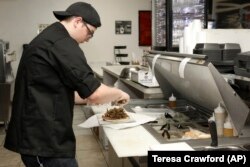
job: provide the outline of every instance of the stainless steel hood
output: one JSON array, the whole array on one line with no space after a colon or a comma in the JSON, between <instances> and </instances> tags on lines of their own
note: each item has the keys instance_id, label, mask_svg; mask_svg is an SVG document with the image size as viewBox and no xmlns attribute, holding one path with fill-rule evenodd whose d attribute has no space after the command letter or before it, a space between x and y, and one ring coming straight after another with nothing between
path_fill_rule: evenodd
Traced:
<instances>
[{"instance_id":1,"label":"stainless steel hood","mask_svg":"<svg viewBox=\"0 0 250 167\"><path fill-rule=\"evenodd\" d=\"M156 78L163 92L165 97L167 98L173 93L179 98L183 98L193 103L212 111L217 107L220 102L222 102L227 110L231 118L235 128L239 135L244 127L246 123L247 119L249 115L249 109L245 103L241 99L237 94L225 80L222 76L210 62L206 61L206 57L204 55L184 54L177 53L173 52L169 52L151 51L146 57L151 67L154 72Z\"/></svg>"}]
</instances>

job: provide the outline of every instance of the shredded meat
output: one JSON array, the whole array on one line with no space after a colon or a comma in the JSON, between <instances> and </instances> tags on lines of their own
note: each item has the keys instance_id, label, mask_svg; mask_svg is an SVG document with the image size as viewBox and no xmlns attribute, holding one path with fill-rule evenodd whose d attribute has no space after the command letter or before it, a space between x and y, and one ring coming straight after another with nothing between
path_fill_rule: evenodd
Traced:
<instances>
[{"instance_id":1,"label":"shredded meat","mask_svg":"<svg viewBox=\"0 0 250 167\"><path fill-rule=\"evenodd\" d=\"M124 119L128 117L127 112L126 114L123 108L115 108L107 110L107 112L102 116L103 120L109 119L109 120Z\"/></svg>"}]
</instances>

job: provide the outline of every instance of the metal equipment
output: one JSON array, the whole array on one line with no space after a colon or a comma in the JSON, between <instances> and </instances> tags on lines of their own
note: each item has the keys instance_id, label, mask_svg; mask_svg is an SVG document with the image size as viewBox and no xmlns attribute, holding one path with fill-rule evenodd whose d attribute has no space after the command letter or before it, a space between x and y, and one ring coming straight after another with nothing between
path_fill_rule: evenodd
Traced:
<instances>
[{"instance_id":1,"label":"metal equipment","mask_svg":"<svg viewBox=\"0 0 250 167\"><path fill-rule=\"evenodd\" d=\"M235 129L239 137L250 136L249 131L250 127L249 116L249 109L241 98L231 86L227 83L223 77L217 70L213 65L213 64L206 60L206 56L202 55L188 54L183 54L172 52L151 51L146 57L155 74L157 80L163 92L166 99L173 93L177 96L177 99L185 99L189 103L203 110L209 111L211 115L215 107L221 102L223 103L231 119Z\"/></svg>"}]
</instances>

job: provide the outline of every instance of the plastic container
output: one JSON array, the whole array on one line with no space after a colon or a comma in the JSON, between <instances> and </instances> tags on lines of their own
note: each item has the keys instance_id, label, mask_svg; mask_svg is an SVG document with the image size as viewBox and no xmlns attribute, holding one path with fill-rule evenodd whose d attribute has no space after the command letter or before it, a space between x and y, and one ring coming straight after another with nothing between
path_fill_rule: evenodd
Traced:
<instances>
[{"instance_id":1,"label":"plastic container","mask_svg":"<svg viewBox=\"0 0 250 167\"><path fill-rule=\"evenodd\" d=\"M169 97L169 101L168 106L171 108L176 108L176 98L173 94Z\"/></svg>"},{"instance_id":2,"label":"plastic container","mask_svg":"<svg viewBox=\"0 0 250 167\"><path fill-rule=\"evenodd\" d=\"M222 61L222 51L219 44L217 43L197 43L194 49L193 48L193 53L196 54L203 54L207 56L207 60L210 61Z\"/></svg>"},{"instance_id":3,"label":"plastic container","mask_svg":"<svg viewBox=\"0 0 250 167\"><path fill-rule=\"evenodd\" d=\"M234 61L234 60L237 56L240 52L241 54L241 48L239 44L235 43L226 43L224 44L220 44L220 46L222 50L222 60L225 61Z\"/></svg>"},{"instance_id":4,"label":"plastic container","mask_svg":"<svg viewBox=\"0 0 250 167\"><path fill-rule=\"evenodd\" d=\"M224 128L223 133L224 137L233 137L234 133L233 132L233 128L231 123L227 122L225 123L224 124Z\"/></svg>"},{"instance_id":5,"label":"plastic container","mask_svg":"<svg viewBox=\"0 0 250 167\"><path fill-rule=\"evenodd\" d=\"M233 127L231 122L229 118L230 117L227 117L225 122L224 125L223 133L224 137L230 137L234 136Z\"/></svg>"},{"instance_id":6,"label":"plastic container","mask_svg":"<svg viewBox=\"0 0 250 167\"><path fill-rule=\"evenodd\" d=\"M222 107L220 103L219 103L218 107L214 109L215 123L216 121L217 135L219 136L223 136L224 126L224 124L226 116L226 112L224 108Z\"/></svg>"},{"instance_id":7,"label":"plastic container","mask_svg":"<svg viewBox=\"0 0 250 167\"><path fill-rule=\"evenodd\" d=\"M238 54L239 55L235 58L235 62L234 71L237 76L238 75L248 77L250 78L250 51L246 52L245 52Z\"/></svg>"}]
</instances>

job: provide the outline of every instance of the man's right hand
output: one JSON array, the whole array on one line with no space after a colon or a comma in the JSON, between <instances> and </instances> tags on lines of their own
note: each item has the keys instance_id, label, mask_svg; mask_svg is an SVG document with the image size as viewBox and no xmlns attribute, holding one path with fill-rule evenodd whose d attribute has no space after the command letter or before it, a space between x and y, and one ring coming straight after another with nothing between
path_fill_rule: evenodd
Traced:
<instances>
[{"instance_id":1,"label":"man's right hand","mask_svg":"<svg viewBox=\"0 0 250 167\"><path fill-rule=\"evenodd\" d=\"M115 101L115 105L123 106L124 105L128 103L130 99L130 96L125 92L121 91L121 96L116 100Z\"/></svg>"}]
</instances>

